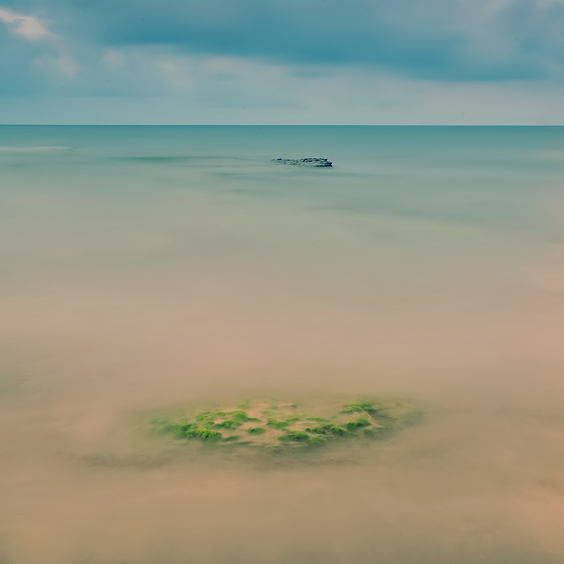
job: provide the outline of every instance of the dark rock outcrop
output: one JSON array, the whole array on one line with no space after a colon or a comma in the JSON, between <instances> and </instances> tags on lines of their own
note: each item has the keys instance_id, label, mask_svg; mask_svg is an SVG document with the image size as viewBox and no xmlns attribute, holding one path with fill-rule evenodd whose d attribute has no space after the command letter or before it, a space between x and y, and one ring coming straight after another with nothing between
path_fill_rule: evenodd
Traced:
<instances>
[{"instance_id":1,"label":"dark rock outcrop","mask_svg":"<svg viewBox=\"0 0 564 564\"><path fill-rule=\"evenodd\" d=\"M293 159L287 159L280 158L276 159L271 160L279 164L298 165L313 167L332 167L332 162L324 158L315 158Z\"/></svg>"}]
</instances>

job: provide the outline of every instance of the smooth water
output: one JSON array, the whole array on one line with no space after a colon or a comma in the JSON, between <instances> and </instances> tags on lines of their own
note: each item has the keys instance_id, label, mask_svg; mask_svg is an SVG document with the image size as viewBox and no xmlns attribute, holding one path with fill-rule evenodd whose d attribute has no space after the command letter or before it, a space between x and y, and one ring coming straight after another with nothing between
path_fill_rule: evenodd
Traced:
<instances>
[{"instance_id":1,"label":"smooth water","mask_svg":"<svg viewBox=\"0 0 564 564\"><path fill-rule=\"evenodd\" d=\"M263 564L372 563L401 564L558 563L564 553L564 127L1 127L0 135L0 564L193 564L255 562ZM395 396L410 399L426 411L422 423L368 449L337 452L320 462L263 464L184 454L144 435L141 427L149 414L181 404L266 395L291 401L320 396ZM334 169L313 169L272 164L271 157L332 159Z\"/></svg>"}]
</instances>

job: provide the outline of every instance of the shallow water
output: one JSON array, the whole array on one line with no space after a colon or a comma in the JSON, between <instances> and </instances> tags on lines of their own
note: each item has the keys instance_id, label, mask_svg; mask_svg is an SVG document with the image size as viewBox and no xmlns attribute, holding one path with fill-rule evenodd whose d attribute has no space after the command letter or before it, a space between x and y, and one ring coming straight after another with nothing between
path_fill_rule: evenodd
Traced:
<instances>
[{"instance_id":1,"label":"shallow water","mask_svg":"<svg viewBox=\"0 0 564 564\"><path fill-rule=\"evenodd\" d=\"M0 132L0 556L1 564L304 563L557 563L564 558L564 377L564 128L364 127L1 127ZM261 462L190 452L144 433L143 424L152 414L183 406L263 395L293 402L319 397L380 396L406 397L425 411L423 422L367 449L335 449L318 460ZM312 169L272 164L270 158L329 157L334 169Z\"/></svg>"}]
</instances>

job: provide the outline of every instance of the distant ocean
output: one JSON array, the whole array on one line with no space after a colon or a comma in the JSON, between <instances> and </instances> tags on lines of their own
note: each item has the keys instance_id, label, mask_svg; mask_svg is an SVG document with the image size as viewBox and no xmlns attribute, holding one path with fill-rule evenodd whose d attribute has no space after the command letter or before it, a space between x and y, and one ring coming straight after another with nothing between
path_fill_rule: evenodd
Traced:
<instances>
[{"instance_id":1,"label":"distant ocean","mask_svg":"<svg viewBox=\"0 0 564 564\"><path fill-rule=\"evenodd\" d=\"M564 127L327 127L245 126L112 127L0 126L0 515L0 562L22 564L239 562L287 563L562 563L562 491L562 442L564 427ZM329 467L276 468L271 472L238 466L203 468L194 461L161 459L132 430L146 413L189 402L267 394L291 401L326 393L357 397L383 394L410 399L426 413L423 423L381 447ZM312 168L274 164L272 158L328 158L333 168Z\"/></svg>"}]
</instances>

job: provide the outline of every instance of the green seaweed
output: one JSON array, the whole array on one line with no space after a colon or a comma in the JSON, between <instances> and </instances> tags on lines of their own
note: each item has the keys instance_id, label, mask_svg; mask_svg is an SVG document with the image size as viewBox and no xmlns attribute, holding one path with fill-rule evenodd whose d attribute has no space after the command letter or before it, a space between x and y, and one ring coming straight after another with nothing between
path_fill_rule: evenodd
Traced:
<instances>
[{"instance_id":1,"label":"green seaweed","mask_svg":"<svg viewBox=\"0 0 564 564\"><path fill-rule=\"evenodd\" d=\"M332 424L326 424L311 429L310 432L317 434L330 435L334 435L341 436L347 434L347 430L340 426Z\"/></svg>"},{"instance_id":2,"label":"green seaweed","mask_svg":"<svg viewBox=\"0 0 564 564\"><path fill-rule=\"evenodd\" d=\"M327 438L320 436L312 436L314 437L310 437L309 442L310 445L322 445L326 443L327 443Z\"/></svg>"},{"instance_id":3,"label":"green seaweed","mask_svg":"<svg viewBox=\"0 0 564 564\"><path fill-rule=\"evenodd\" d=\"M227 420L222 421L222 422L214 424L214 428L236 429L237 428L243 423L239 422L241 421Z\"/></svg>"},{"instance_id":4,"label":"green seaweed","mask_svg":"<svg viewBox=\"0 0 564 564\"><path fill-rule=\"evenodd\" d=\"M214 419L222 418L226 416L226 413L222 411L215 411L211 412L209 411L205 411L200 413L195 417L196 421L203 421L212 422L216 420Z\"/></svg>"},{"instance_id":5,"label":"green seaweed","mask_svg":"<svg viewBox=\"0 0 564 564\"><path fill-rule=\"evenodd\" d=\"M230 415L232 419L237 421L244 422L253 422L260 421L260 419L256 418L248 417L245 411L241 410L236 410L234 411L229 413L228 415Z\"/></svg>"},{"instance_id":6,"label":"green seaweed","mask_svg":"<svg viewBox=\"0 0 564 564\"><path fill-rule=\"evenodd\" d=\"M301 418L296 416L291 416L287 418L282 420L277 420L273 418L269 418L266 423L269 426L276 429L282 429L296 422L301 420Z\"/></svg>"},{"instance_id":7,"label":"green seaweed","mask_svg":"<svg viewBox=\"0 0 564 564\"><path fill-rule=\"evenodd\" d=\"M190 435L202 441L214 441L222 439L222 434L217 431L203 427L196 430L189 431Z\"/></svg>"},{"instance_id":8,"label":"green seaweed","mask_svg":"<svg viewBox=\"0 0 564 564\"><path fill-rule=\"evenodd\" d=\"M287 418L286 417L286 422L288 422L290 424L295 423L293 422L301 421L302 418L298 416L294 415Z\"/></svg>"},{"instance_id":9,"label":"green seaweed","mask_svg":"<svg viewBox=\"0 0 564 564\"><path fill-rule=\"evenodd\" d=\"M254 427L256 428L251 428L247 429L247 433L252 434L262 434L266 432L266 431L264 428L260 427Z\"/></svg>"},{"instance_id":10,"label":"green seaweed","mask_svg":"<svg viewBox=\"0 0 564 564\"><path fill-rule=\"evenodd\" d=\"M359 419L355 421L351 421L347 422L346 426L348 430L352 432L353 431L357 430L359 428L370 426L371 424L367 419L363 418L359 418Z\"/></svg>"},{"instance_id":11,"label":"green seaweed","mask_svg":"<svg viewBox=\"0 0 564 564\"><path fill-rule=\"evenodd\" d=\"M298 441L308 441L310 440L310 436L306 432L296 431L286 431L285 435L279 439L282 439L284 436L287 440Z\"/></svg>"},{"instance_id":12,"label":"green seaweed","mask_svg":"<svg viewBox=\"0 0 564 564\"><path fill-rule=\"evenodd\" d=\"M369 402L360 402L358 403L347 403L343 405L343 408L340 413L374 413L378 410Z\"/></svg>"},{"instance_id":13,"label":"green seaweed","mask_svg":"<svg viewBox=\"0 0 564 564\"><path fill-rule=\"evenodd\" d=\"M168 434L175 439L193 440L204 443L237 443L237 448L246 447L259 451L265 450L274 454L282 454L290 451L299 452L340 440L382 439L388 437L398 430L419 420L422 414L407 403L386 403L377 408L374 403L366 402L346 403L331 412L329 404L326 412L318 412L326 417L315 416L304 411L294 412L295 404L282 403L262 411L260 417L251 417L246 410L267 407L269 403L245 401L239 404L236 410L232 407L198 412L191 420L186 417L175 420L151 419L152 428L162 434ZM259 441L250 439L261 436ZM252 425L243 425L247 423L256 423Z\"/></svg>"},{"instance_id":14,"label":"green seaweed","mask_svg":"<svg viewBox=\"0 0 564 564\"><path fill-rule=\"evenodd\" d=\"M180 439L188 437L190 432L197 426L189 423L183 423L181 424L167 424L161 428L160 433L172 433L174 438Z\"/></svg>"},{"instance_id":15,"label":"green seaweed","mask_svg":"<svg viewBox=\"0 0 564 564\"><path fill-rule=\"evenodd\" d=\"M172 433L173 437L177 439L197 438L198 440L209 441L217 440L222 438L222 434L217 431L203 427L198 428L196 424L190 423L180 423L178 424L167 424L159 431L162 433Z\"/></svg>"},{"instance_id":16,"label":"green seaweed","mask_svg":"<svg viewBox=\"0 0 564 564\"><path fill-rule=\"evenodd\" d=\"M282 429L286 427L290 424L288 421L284 420L276 420L272 418L269 418L265 424L269 426L276 429Z\"/></svg>"}]
</instances>

